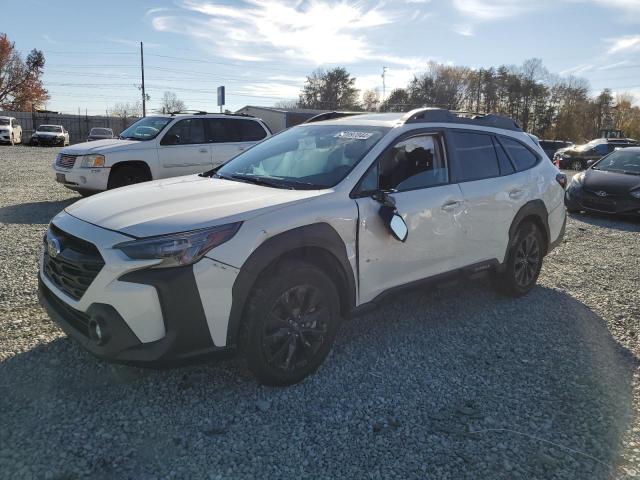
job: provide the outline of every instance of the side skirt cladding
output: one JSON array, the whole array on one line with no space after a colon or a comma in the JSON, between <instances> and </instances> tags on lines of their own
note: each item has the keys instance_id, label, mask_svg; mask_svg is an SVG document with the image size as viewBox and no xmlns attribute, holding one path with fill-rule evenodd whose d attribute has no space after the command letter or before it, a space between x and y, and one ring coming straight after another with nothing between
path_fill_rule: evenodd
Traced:
<instances>
[{"instance_id":1,"label":"side skirt cladding","mask_svg":"<svg viewBox=\"0 0 640 480\"><path fill-rule=\"evenodd\" d=\"M318 223L301 227L287 231L270 238L260 245L249 257L241 268L232 289L232 305L230 314L227 341L227 346L236 346L245 306L254 284L260 275L281 259L293 257L299 257L317 265L327 273L336 283L338 290L341 294L341 312L346 315L356 305L356 285L354 275L343 240L333 227L326 223Z\"/></svg>"}]
</instances>

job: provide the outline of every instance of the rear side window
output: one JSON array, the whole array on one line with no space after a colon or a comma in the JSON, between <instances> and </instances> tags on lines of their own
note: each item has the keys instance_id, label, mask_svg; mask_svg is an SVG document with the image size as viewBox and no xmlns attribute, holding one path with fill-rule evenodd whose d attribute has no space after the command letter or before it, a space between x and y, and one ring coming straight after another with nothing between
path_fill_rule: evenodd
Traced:
<instances>
[{"instance_id":1,"label":"rear side window","mask_svg":"<svg viewBox=\"0 0 640 480\"><path fill-rule=\"evenodd\" d=\"M208 125L208 134L209 142L216 143L228 143L256 141L264 139L267 135L265 131L257 121L242 119L211 118L206 120Z\"/></svg>"},{"instance_id":2,"label":"rear side window","mask_svg":"<svg viewBox=\"0 0 640 480\"><path fill-rule=\"evenodd\" d=\"M506 175L514 173L515 171L514 167L501 144L494 138L494 144L499 163L500 171L502 175Z\"/></svg>"},{"instance_id":3,"label":"rear side window","mask_svg":"<svg viewBox=\"0 0 640 480\"><path fill-rule=\"evenodd\" d=\"M538 159L534 153L521 143L505 137L500 137L500 141L504 146L515 165L517 171L522 171L533 167L537 163Z\"/></svg>"},{"instance_id":4,"label":"rear side window","mask_svg":"<svg viewBox=\"0 0 640 480\"><path fill-rule=\"evenodd\" d=\"M453 149L457 160L455 168L457 181L462 182L500 176L500 172L498 160L491 136L486 134L475 133L456 131L452 131L451 135L453 142Z\"/></svg>"}]
</instances>

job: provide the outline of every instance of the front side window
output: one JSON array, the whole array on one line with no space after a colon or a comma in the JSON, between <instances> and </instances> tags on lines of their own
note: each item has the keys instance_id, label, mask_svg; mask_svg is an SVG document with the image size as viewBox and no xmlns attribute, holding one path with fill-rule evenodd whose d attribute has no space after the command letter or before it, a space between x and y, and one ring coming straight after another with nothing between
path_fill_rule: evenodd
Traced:
<instances>
[{"instance_id":1,"label":"front side window","mask_svg":"<svg viewBox=\"0 0 640 480\"><path fill-rule=\"evenodd\" d=\"M153 139L174 119L171 117L144 117L133 124L122 132L119 137L121 139L146 141Z\"/></svg>"},{"instance_id":2,"label":"front side window","mask_svg":"<svg viewBox=\"0 0 640 480\"><path fill-rule=\"evenodd\" d=\"M378 161L379 177L379 189L387 191L405 191L435 186L448 183L448 172L439 137L432 135L419 135L402 140L386 151Z\"/></svg>"},{"instance_id":3,"label":"front side window","mask_svg":"<svg viewBox=\"0 0 640 480\"><path fill-rule=\"evenodd\" d=\"M457 161L455 167L457 181L464 182L500 176L500 172L498 160L491 136L486 134L457 131L452 131L451 136L456 159Z\"/></svg>"},{"instance_id":4,"label":"front side window","mask_svg":"<svg viewBox=\"0 0 640 480\"><path fill-rule=\"evenodd\" d=\"M161 141L161 145L178 145L201 144L206 143L205 126L202 119L194 118L177 121L170 129L169 129Z\"/></svg>"},{"instance_id":5,"label":"front side window","mask_svg":"<svg viewBox=\"0 0 640 480\"><path fill-rule=\"evenodd\" d=\"M522 171L533 167L537 163L538 159L534 153L521 143L512 139L504 137L500 137L500 142L503 144L514 163L517 171Z\"/></svg>"},{"instance_id":6,"label":"front side window","mask_svg":"<svg viewBox=\"0 0 640 480\"><path fill-rule=\"evenodd\" d=\"M233 180L259 182L282 188L317 189L328 188L340 182L369 151L390 129L386 127L377 127L354 125L316 125L310 124L289 129L260 143L231 160L217 171L217 176Z\"/></svg>"}]
</instances>

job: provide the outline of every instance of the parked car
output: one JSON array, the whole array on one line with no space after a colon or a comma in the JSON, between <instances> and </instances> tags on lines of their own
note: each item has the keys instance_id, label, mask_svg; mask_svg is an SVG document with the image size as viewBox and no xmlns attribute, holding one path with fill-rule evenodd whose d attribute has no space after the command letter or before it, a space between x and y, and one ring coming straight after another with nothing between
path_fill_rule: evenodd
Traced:
<instances>
[{"instance_id":1,"label":"parked car","mask_svg":"<svg viewBox=\"0 0 640 480\"><path fill-rule=\"evenodd\" d=\"M14 145L22 142L22 128L18 123L15 117L0 116L0 142L4 143L8 143Z\"/></svg>"},{"instance_id":2,"label":"parked car","mask_svg":"<svg viewBox=\"0 0 640 480\"><path fill-rule=\"evenodd\" d=\"M54 178L65 186L84 195L146 181L203 172L223 163L271 135L269 128L259 119L245 115L225 114L208 114L203 112L194 114L176 114L144 117L122 132L118 139L101 140L74 145L59 152L52 166Z\"/></svg>"},{"instance_id":3,"label":"parked car","mask_svg":"<svg viewBox=\"0 0 640 480\"><path fill-rule=\"evenodd\" d=\"M91 130L86 140L88 142L97 140L112 139L114 138L114 134L112 128L95 127L91 129Z\"/></svg>"},{"instance_id":4,"label":"parked car","mask_svg":"<svg viewBox=\"0 0 640 480\"><path fill-rule=\"evenodd\" d=\"M554 162L559 169L584 170L588 166L590 161L596 161L607 155L619 147L624 148L631 146L637 146L638 142L634 139L604 138L600 138L591 141L585 144L576 146L557 152L554 157Z\"/></svg>"},{"instance_id":5,"label":"parked car","mask_svg":"<svg viewBox=\"0 0 640 480\"><path fill-rule=\"evenodd\" d=\"M41 301L51 317L93 354L111 361L144 364L174 364L207 354L242 351L252 372L264 384L287 385L298 382L317 369L328 354L341 320L368 307L404 287L489 271L498 290L513 296L523 296L535 286L544 256L562 240L567 216L563 202L566 179L547 159L542 149L510 119L491 115L469 118L441 109L420 109L404 114L369 114L295 126L253 147L222 166L201 174L157 181L112 190L75 203L53 218L46 235L44 251L40 260L39 287Z\"/></svg>"},{"instance_id":6,"label":"parked car","mask_svg":"<svg viewBox=\"0 0 640 480\"><path fill-rule=\"evenodd\" d=\"M545 153L549 159L553 161L555 153L562 149L567 149L575 145L571 142L558 140L540 140L540 144Z\"/></svg>"},{"instance_id":7,"label":"parked car","mask_svg":"<svg viewBox=\"0 0 640 480\"><path fill-rule=\"evenodd\" d=\"M631 147L617 150L602 159L585 171L574 176L567 190L565 197L565 204L569 212L588 211L611 213L640 217L640 147Z\"/></svg>"},{"instance_id":8,"label":"parked car","mask_svg":"<svg viewBox=\"0 0 640 480\"><path fill-rule=\"evenodd\" d=\"M70 144L69 132L61 125L39 125L31 137L31 144L34 145L61 146L66 146Z\"/></svg>"}]
</instances>

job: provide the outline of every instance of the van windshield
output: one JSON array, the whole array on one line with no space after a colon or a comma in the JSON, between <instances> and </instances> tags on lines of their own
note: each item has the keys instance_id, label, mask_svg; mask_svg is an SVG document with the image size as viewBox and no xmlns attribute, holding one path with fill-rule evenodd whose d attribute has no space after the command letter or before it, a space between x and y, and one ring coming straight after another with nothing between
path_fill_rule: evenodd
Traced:
<instances>
[{"instance_id":1,"label":"van windshield","mask_svg":"<svg viewBox=\"0 0 640 480\"><path fill-rule=\"evenodd\" d=\"M0 118L0 125L8 125L10 124L9 119L5 118Z\"/></svg>"},{"instance_id":2,"label":"van windshield","mask_svg":"<svg viewBox=\"0 0 640 480\"><path fill-rule=\"evenodd\" d=\"M41 132L58 133L62 132L62 128L61 126L49 125L42 125L37 128L37 131Z\"/></svg>"},{"instance_id":3,"label":"van windshield","mask_svg":"<svg viewBox=\"0 0 640 480\"><path fill-rule=\"evenodd\" d=\"M134 123L121 133L119 137L121 139L146 141L155 138L164 128L167 124L171 122L172 117L145 117Z\"/></svg>"},{"instance_id":4,"label":"van windshield","mask_svg":"<svg viewBox=\"0 0 640 480\"><path fill-rule=\"evenodd\" d=\"M258 144L230 161L217 171L216 177L267 185L279 188L302 189L325 189L338 184L391 128L354 125L304 125L287 130Z\"/></svg>"}]
</instances>

